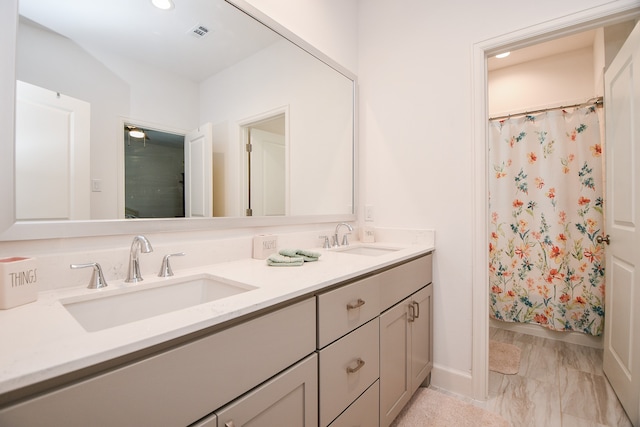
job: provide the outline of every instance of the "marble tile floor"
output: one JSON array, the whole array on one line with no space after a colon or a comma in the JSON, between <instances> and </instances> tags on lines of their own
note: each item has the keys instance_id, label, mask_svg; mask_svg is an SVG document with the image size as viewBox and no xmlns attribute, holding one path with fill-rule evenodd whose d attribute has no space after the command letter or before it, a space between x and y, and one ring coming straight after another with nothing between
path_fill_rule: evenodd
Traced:
<instances>
[{"instance_id":1,"label":"marble tile floor","mask_svg":"<svg viewBox=\"0 0 640 427\"><path fill-rule=\"evenodd\" d=\"M499 414L516 427L632 427L614 392L602 371L602 350L495 328L490 329L490 339L517 345L522 351L519 374L507 375L489 371L489 399L485 402L469 401L474 404Z\"/></svg>"},{"instance_id":2,"label":"marble tile floor","mask_svg":"<svg viewBox=\"0 0 640 427\"><path fill-rule=\"evenodd\" d=\"M515 427L535 426L564 427L599 427L603 426L620 427L632 426L602 371L602 350L519 333L502 329L490 328L490 339L517 345L522 351L520 370L517 375L505 375L489 371L489 400L483 403L486 409L499 413Z\"/></svg>"}]
</instances>

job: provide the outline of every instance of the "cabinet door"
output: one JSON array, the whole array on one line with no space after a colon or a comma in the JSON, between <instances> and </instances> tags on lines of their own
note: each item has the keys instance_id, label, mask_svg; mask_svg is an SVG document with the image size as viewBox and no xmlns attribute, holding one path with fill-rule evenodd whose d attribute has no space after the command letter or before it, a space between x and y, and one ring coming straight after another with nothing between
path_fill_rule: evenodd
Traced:
<instances>
[{"instance_id":1,"label":"cabinet door","mask_svg":"<svg viewBox=\"0 0 640 427\"><path fill-rule=\"evenodd\" d=\"M283 426L292 427L307 427L316 426L318 421L318 383L317 376L318 368L317 355L313 354L301 362L218 411L216 411L219 427Z\"/></svg>"},{"instance_id":2,"label":"cabinet door","mask_svg":"<svg viewBox=\"0 0 640 427\"><path fill-rule=\"evenodd\" d=\"M411 306L409 316L411 332L411 394L413 394L426 378L431 371L433 365L432 352L432 292L433 286L429 285L411 296L409 302Z\"/></svg>"},{"instance_id":3,"label":"cabinet door","mask_svg":"<svg viewBox=\"0 0 640 427\"><path fill-rule=\"evenodd\" d=\"M411 382L409 365L411 346L410 342L411 338L410 324L408 320L409 310L409 299L407 298L380 316L380 427L386 427L390 424L410 399L411 395Z\"/></svg>"}]
</instances>

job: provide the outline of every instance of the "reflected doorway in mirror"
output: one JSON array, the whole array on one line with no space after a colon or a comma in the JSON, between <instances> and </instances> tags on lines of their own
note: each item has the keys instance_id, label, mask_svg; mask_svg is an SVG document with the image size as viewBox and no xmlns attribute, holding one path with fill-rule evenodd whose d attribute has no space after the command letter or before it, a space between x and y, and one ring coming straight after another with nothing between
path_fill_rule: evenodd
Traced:
<instances>
[{"instance_id":1,"label":"reflected doorway in mirror","mask_svg":"<svg viewBox=\"0 0 640 427\"><path fill-rule=\"evenodd\" d=\"M288 182L288 170L287 166L288 151L286 125L287 119L287 108L276 110L241 124L243 138L242 143L244 147L244 211L246 216L282 216L287 214Z\"/></svg>"},{"instance_id":2,"label":"reflected doorway in mirror","mask_svg":"<svg viewBox=\"0 0 640 427\"><path fill-rule=\"evenodd\" d=\"M123 129L124 135L124 201L124 217L129 219L138 218L162 218L185 217L185 202L184 179L185 172L184 157L184 146L185 136L146 128L141 125L133 123L126 123ZM143 133L142 137L136 137L130 130L136 130Z\"/></svg>"},{"instance_id":3,"label":"reflected doorway in mirror","mask_svg":"<svg viewBox=\"0 0 640 427\"><path fill-rule=\"evenodd\" d=\"M15 163L16 197L15 214L17 220L90 220L90 115L91 108L88 102L18 80L16 84Z\"/></svg>"}]
</instances>

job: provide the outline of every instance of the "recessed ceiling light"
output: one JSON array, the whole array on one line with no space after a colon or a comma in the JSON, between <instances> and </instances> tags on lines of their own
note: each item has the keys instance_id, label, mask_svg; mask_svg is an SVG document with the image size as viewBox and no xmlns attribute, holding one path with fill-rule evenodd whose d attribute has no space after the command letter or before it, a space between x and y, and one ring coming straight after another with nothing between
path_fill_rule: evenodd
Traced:
<instances>
[{"instance_id":1,"label":"recessed ceiling light","mask_svg":"<svg viewBox=\"0 0 640 427\"><path fill-rule=\"evenodd\" d=\"M499 54L495 56L497 58L502 59L500 58L505 58L510 55L510 52L505 52L500 54Z\"/></svg>"},{"instance_id":2,"label":"recessed ceiling light","mask_svg":"<svg viewBox=\"0 0 640 427\"><path fill-rule=\"evenodd\" d=\"M145 136L145 132L138 128L133 128L129 131L129 135L134 138L144 138Z\"/></svg>"},{"instance_id":3,"label":"recessed ceiling light","mask_svg":"<svg viewBox=\"0 0 640 427\"><path fill-rule=\"evenodd\" d=\"M152 4L157 8L164 10L168 10L173 9L174 5L173 1L171 0L151 0Z\"/></svg>"}]
</instances>

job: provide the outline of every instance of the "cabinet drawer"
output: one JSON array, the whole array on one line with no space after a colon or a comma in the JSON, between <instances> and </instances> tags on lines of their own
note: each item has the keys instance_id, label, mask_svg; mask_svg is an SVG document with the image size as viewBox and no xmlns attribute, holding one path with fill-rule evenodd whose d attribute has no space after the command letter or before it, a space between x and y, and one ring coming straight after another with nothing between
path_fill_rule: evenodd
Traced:
<instances>
[{"instance_id":1,"label":"cabinet drawer","mask_svg":"<svg viewBox=\"0 0 640 427\"><path fill-rule=\"evenodd\" d=\"M332 342L379 315L380 298L379 294L380 282L380 276L376 275L319 295L317 300L318 308L318 348L322 348Z\"/></svg>"},{"instance_id":2,"label":"cabinet drawer","mask_svg":"<svg viewBox=\"0 0 640 427\"><path fill-rule=\"evenodd\" d=\"M372 384L379 376L379 317L372 320L339 340L319 351L320 377L320 394L319 398L320 406L320 426L326 426L332 421Z\"/></svg>"},{"instance_id":3,"label":"cabinet drawer","mask_svg":"<svg viewBox=\"0 0 640 427\"><path fill-rule=\"evenodd\" d=\"M216 412L218 425L222 427L265 426L311 427L317 426L318 414L317 354L313 354L304 360Z\"/></svg>"},{"instance_id":4,"label":"cabinet drawer","mask_svg":"<svg viewBox=\"0 0 640 427\"><path fill-rule=\"evenodd\" d=\"M429 254L425 256L380 273L380 297L381 303L380 308L380 312L384 311L418 290L428 284L432 282L432 255Z\"/></svg>"},{"instance_id":5,"label":"cabinet drawer","mask_svg":"<svg viewBox=\"0 0 640 427\"><path fill-rule=\"evenodd\" d=\"M378 408L379 402L379 381L377 381L335 420L330 425L330 427L362 427L379 426Z\"/></svg>"},{"instance_id":6,"label":"cabinet drawer","mask_svg":"<svg viewBox=\"0 0 640 427\"><path fill-rule=\"evenodd\" d=\"M0 410L0 425L20 426L85 425L98 426L189 425L315 351L315 299L311 298L198 340L98 376L85 380L13 406Z\"/></svg>"}]
</instances>

